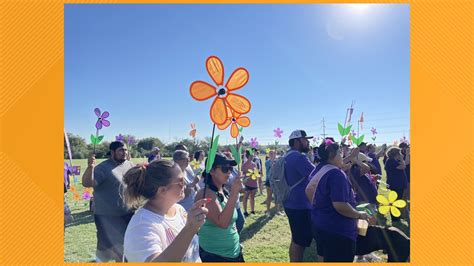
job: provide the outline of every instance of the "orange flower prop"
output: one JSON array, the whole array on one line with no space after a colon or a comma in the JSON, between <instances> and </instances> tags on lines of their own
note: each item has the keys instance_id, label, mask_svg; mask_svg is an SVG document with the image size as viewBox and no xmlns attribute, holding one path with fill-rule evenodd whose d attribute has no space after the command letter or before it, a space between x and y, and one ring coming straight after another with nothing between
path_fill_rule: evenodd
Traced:
<instances>
[{"instance_id":1,"label":"orange flower prop","mask_svg":"<svg viewBox=\"0 0 474 266\"><path fill-rule=\"evenodd\" d=\"M232 138L237 138L239 134L239 132L238 125L242 127L248 127L250 124L250 120L249 118L231 110L230 108L227 108L227 112L228 116L226 120L223 125L218 125L219 130L225 130L230 124L231 126L231 134Z\"/></svg>"},{"instance_id":2,"label":"orange flower prop","mask_svg":"<svg viewBox=\"0 0 474 266\"><path fill-rule=\"evenodd\" d=\"M243 87L249 81L249 72L244 68L237 68L231 75L225 86L223 86L224 82L224 67L222 62L217 56L210 56L206 61L206 69L216 86L215 86L203 81L194 81L190 87L190 93L193 98L198 101L203 101L215 97L210 110L210 116L212 121L217 125L221 125L225 123L229 116L226 106L228 106L235 112L241 114L245 114L249 112L251 108L251 102L246 98L233 92Z\"/></svg>"},{"instance_id":3,"label":"orange flower prop","mask_svg":"<svg viewBox=\"0 0 474 266\"><path fill-rule=\"evenodd\" d=\"M197 133L196 127L194 123L192 123L191 126L191 130L189 134L190 136L194 138L196 137L196 133Z\"/></svg>"}]
</instances>

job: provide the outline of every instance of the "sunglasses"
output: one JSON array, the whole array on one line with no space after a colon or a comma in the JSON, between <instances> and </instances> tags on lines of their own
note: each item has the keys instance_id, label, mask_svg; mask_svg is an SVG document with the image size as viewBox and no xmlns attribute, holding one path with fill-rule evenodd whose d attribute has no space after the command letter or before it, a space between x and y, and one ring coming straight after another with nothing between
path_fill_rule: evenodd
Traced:
<instances>
[{"instance_id":1,"label":"sunglasses","mask_svg":"<svg viewBox=\"0 0 474 266\"><path fill-rule=\"evenodd\" d=\"M231 166L218 166L215 168L220 168L223 173L227 173L232 170L233 170L233 167Z\"/></svg>"}]
</instances>

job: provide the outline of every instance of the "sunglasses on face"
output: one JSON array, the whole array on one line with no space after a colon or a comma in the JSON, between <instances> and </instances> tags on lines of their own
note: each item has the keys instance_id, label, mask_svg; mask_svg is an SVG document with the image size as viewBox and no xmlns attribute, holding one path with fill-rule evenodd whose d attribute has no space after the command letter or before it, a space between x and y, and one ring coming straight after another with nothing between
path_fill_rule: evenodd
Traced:
<instances>
[{"instance_id":1,"label":"sunglasses on face","mask_svg":"<svg viewBox=\"0 0 474 266\"><path fill-rule=\"evenodd\" d=\"M218 166L215 168L220 168L223 173L227 173L233 169L233 167L231 166Z\"/></svg>"}]
</instances>

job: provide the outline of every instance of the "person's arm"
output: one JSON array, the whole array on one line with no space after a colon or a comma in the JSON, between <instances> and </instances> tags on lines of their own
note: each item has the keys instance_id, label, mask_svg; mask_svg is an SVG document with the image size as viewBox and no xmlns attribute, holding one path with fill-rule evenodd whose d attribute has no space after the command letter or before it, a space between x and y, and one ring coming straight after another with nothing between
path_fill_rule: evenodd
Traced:
<instances>
[{"instance_id":1,"label":"person's arm","mask_svg":"<svg viewBox=\"0 0 474 266\"><path fill-rule=\"evenodd\" d=\"M349 203L345 202L332 202L333 207L335 208L338 213L346 217L356 219L363 219L367 220L369 219L369 215L365 212L364 211L360 211L360 212L354 209Z\"/></svg>"},{"instance_id":2,"label":"person's arm","mask_svg":"<svg viewBox=\"0 0 474 266\"><path fill-rule=\"evenodd\" d=\"M219 227L224 229L228 227L232 219L233 213L235 209L236 202L238 198L241 187L241 178L242 177L238 176L232 185L231 192L225 207L222 209L214 192L207 190L206 193L206 197L211 198L211 202L207 206L209 211L207 217L208 220ZM200 194L202 195L202 193L197 193Z\"/></svg>"},{"instance_id":3,"label":"person's arm","mask_svg":"<svg viewBox=\"0 0 474 266\"><path fill-rule=\"evenodd\" d=\"M82 177L82 185L85 187L93 187L97 185L97 183L94 179L94 172L96 160L95 159L95 154L93 154L89 157L88 162L88 166L84 172L83 176Z\"/></svg>"},{"instance_id":4,"label":"person's arm","mask_svg":"<svg viewBox=\"0 0 474 266\"><path fill-rule=\"evenodd\" d=\"M194 236L198 231L201 226L205 221L205 215L207 214L207 210L205 206L207 202L207 199L202 199L195 202L189 211L187 217L186 224L173 241L163 252L159 253L158 252L148 257L146 261L149 262L181 262L188 249L189 246Z\"/></svg>"}]
</instances>

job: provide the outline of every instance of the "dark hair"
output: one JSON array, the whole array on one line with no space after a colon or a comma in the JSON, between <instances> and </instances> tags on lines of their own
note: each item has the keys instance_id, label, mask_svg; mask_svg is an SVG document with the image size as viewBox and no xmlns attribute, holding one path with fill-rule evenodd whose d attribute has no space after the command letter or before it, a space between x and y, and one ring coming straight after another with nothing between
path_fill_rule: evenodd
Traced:
<instances>
[{"instance_id":1,"label":"dark hair","mask_svg":"<svg viewBox=\"0 0 474 266\"><path fill-rule=\"evenodd\" d=\"M133 167L127 171L123 178L123 180L126 185L124 196L124 203L130 208L138 208L144 199L150 199L154 197L159 187L168 185L173 177L173 173L174 167L179 167L171 161L165 160L156 160L147 165L140 165Z\"/></svg>"},{"instance_id":2,"label":"dark hair","mask_svg":"<svg viewBox=\"0 0 474 266\"><path fill-rule=\"evenodd\" d=\"M226 186L222 185L223 193L223 195L220 193L217 187L214 183L212 179L212 175L209 173L205 173L205 177L204 182L209 188L210 189L215 192L219 200L219 202L223 202L224 201L224 197L228 198L229 196L229 191L224 187ZM211 168L214 169L216 169L216 167Z\"/></svg>"},{"instance_id":3,"label":"dark hair","mask_svg":"<svg viewBox=\"0 0 474 266\"><path fill-rule=\"evenodd\" d=\"M197 162L198 161L200 156L204 151L203 150L199 150L195 152L194 154L194 158Z\"/></svg>"},{"instance_id":4,"label":"dark hair","mask_svg":"<svg viewBox=\"0 0 474 266\"><path fill-rule=\"evenodd\" d=\"M289 146L292 147L294 146L296 139L290 139L289 142Z\"/></svg>"},{"instance_id":5,"label":"dark hair","mask_svg":"<svg viewBox=\"0 0 474 266\"><path fill-rule=\"evenodd\" d=\"M318 148L318 156L321 162L326 162L330 159L334 158L337 152L340 148L339 144L336 142L328 145L327 146L325 141L323 141L323 142Z\"/></svg>"},{"instance_id":6,"label":"dark hair","mask_svg":"<svg viewBox=\"0 0 474 266\"><path fill-rule=\"evenodd\" d=\"M249 149L248 148L245 152L245 158L249 159L248 158L250 157L250 153L251 154Z\"/></svg>"},{"instance_id":7,"label":"dark hair","mask_svg":"<svg viewBox=\"0 0 474 266\"><path fill-rule=\"evenodd\" d=\"M120 141L115 141L111 142L109 146L109 150L115 151L117 149L121 147L125 146L124 142Z\"/></svg>"},{"instance_id":8,"label":"dark hair","mask_svg":"<svg viewBox=\"0 0 474 266\"><path fill-rule=\"evenodd\" d=\"M321 161L320 157L319 159L319 155L318 151L319 151L318 147L314 147L313 150L314 158L314 162L312 163L320 163Z\"/></svg>"}]
</instances>

